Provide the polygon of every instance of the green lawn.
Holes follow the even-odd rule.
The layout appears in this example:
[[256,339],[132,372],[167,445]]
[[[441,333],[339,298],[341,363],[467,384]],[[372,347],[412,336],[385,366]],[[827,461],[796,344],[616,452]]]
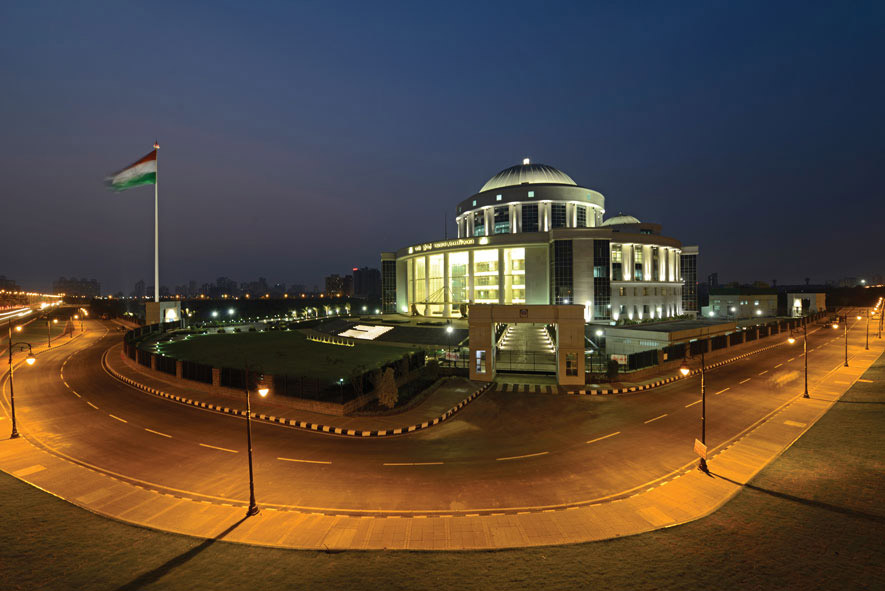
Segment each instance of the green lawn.
[[[22,342],[30,343],[34,347],[47,345],[49,333],[47,329],[46,319],[37,319],[25,325],[24,322],[20,323],[23,327],[21,332],[13,331],[13,341],[17,343]],[[60,343],[69,340],[69,334],[62,336],[66,327],[69,331],[71,326],[64,317],[58,317],[59,323],[50,325],[51,337],[54,344],[58,338]],[[8,329],[4,322],[0,334],[0,350],[6,350],[7,345]],[[79,321],[76,321],[76,326],[78,333],[80,326]],[[13,327],[17,324],[13,322]]]
[[336,553],[276,550],[200,540],[145,530],[98,517],[4,475],[0,476],[0,587],[4,589],[166,589],[170,590],[283,589],[570,589],[798,589],[881,589],[885,580],[882,534],[885,523],[883,453],[885,449],[885,364],[881,362],[864,377],[875,382],[858,384],[815,426],[721,510],[706,518],[692,523],[634,537],[571,546],[477,553],[359,552]]
[[300,331],[273,331],[264,333],[214,334],[192,336],[186,341],[160,343],[161,352],[165,355],[184,360],[194,361],[220,367],[242,368],[247,360],[251,366],[272,374],[303,375],[334,380],[341,377],[348,378],[352,369],[361,365],[370,369],[399,358],[412,350],[401,347],[373,344],[357,344],[354,348],[308,341]]

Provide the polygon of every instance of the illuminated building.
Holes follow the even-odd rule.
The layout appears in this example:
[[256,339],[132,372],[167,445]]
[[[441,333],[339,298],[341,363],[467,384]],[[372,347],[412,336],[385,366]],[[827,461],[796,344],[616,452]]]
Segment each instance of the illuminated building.
[[527,160],[494,176],[475,194],[458,204],[456,218],[458,238],[417,244],[382,254],[382,270],[384,311],[411,315],[446,318],[466,316],[470,304],[583,304],[585,321],[609,323],[621,320],[668,319],[683,314],[682,244],[679,240],[661,235],[661,225],[645,223],[632,216],[620,215],[605,219],[605,198],[601,193],[579,186],[565,172]]

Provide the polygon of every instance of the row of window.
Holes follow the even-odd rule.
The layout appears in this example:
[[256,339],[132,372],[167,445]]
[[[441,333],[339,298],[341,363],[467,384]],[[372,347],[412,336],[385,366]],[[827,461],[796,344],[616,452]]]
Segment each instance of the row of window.
[[[661,296],[668,296],[668,287],[656,287],[652,288],[646,287],[641,287],[642,292],[641,295],[646,296],[652,295],[656,296],[659,295],[659,288]],[[627,296],[627,287],[619,287],[619,296]],[[638,287],[632,287],[632,295],[636,296],[640,295]]]
[[[511,226],[510,207],[506,206],[496,206],[493,210],[493,234],[504,234],[511,233]],[[522,232],[539,232],[539,212],[537,204],[522,204]],[[550,209],[550,227],[555,228],[562,228],[567,227],[567,209],[565,203],[552,203]],[[484,209],[473,212],[473,236],[486,236],[486,218]],[[576,227],[587,227],[587,207],[582,205],[576,205]]]

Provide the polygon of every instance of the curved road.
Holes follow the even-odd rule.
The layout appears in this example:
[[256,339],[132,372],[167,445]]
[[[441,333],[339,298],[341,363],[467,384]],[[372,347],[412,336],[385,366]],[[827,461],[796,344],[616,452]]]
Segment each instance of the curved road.
[[[693,463],[692,441],[699,435],[699,378],[691,378],[649,391],[627,395],[574,397],[524,393],[486,393],[444,424],[406,436],[374,439],[343,438],[253,421],[256,495],[261,506],[341,513],[432,513],[511,512],[593,502],[637,492]],[[89,321],[89,332],[69,345],[40,354],[37,366],[16,370],[16,407],[20,431],[33,442],[77,462],[147,488],[213,502],[247,504],[248,492],[244,420],[156,398],[119,382],[103,371],[100,362],[103,352],[121,337],[108,323]],[[802,392],[802,339],[792,346],[787,344],[707,372],[707,442],[711,449],[729,442]],[[815,383],[844,362],[843,330],[815,329],[809,336],[809,385],[813,397]],[[863,347],[864,323],[851,321],[849,357]],[[8,387],[3,383],[3,403],[8,414]],[[780,334],[761,342],[767,345],[787,336]]]

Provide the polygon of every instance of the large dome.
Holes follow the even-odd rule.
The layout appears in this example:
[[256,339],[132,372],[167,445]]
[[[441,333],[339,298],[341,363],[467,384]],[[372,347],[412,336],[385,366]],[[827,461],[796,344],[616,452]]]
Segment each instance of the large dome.
[[525,184],[537,184],[541,183],[577,186],[574,180],[563,172],[553,167],[542,164],[531,164],[526,158],[523,164],[515,166],[502,170],[485,183],[479,193],[500,188]]
[[637,224],[641,223],[639,219],[631,215],[619,214],[619,215],[609,218],[602,222],[601,226],[609,226],[627,224]]

